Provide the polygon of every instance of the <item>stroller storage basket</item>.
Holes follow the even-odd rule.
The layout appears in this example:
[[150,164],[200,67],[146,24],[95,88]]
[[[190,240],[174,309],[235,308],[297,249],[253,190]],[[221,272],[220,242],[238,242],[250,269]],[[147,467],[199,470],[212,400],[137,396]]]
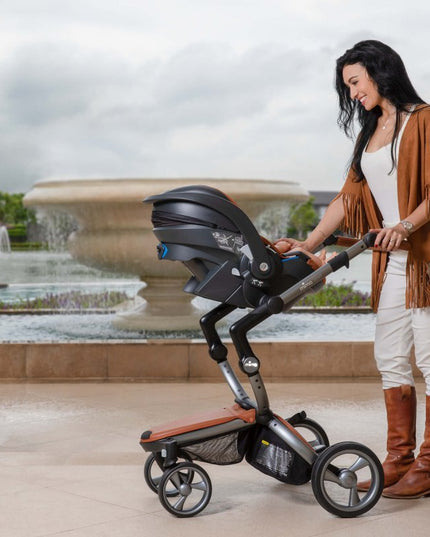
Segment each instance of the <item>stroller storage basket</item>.
[[218,465],[226,465],[238,463],[242,461],[246,451],[247,444],[247,440],[249,436],[249,430],[244,431],[239,431],[216,437],[194,444],[183,447],[180,449],[193,460],[205,462]]
[[246,457],[247,462],[258,470],[283,482],[296,485],[300,485],[309,481],[311,477],[311,466],[305,461],[295,452],[280,438],[265,426],[258,426],[255,430],[254,437],[250,439]]

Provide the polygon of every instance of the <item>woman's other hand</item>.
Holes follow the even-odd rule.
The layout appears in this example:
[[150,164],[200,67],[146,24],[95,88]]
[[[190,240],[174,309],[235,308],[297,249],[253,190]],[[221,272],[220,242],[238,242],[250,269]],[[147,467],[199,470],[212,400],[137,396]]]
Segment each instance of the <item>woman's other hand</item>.
[[401,223],[400,223],[395,226],[387,228],[371,229],[370,232],[373,233],[377,233],[377,236],[375,240],[374,247],[389,252],[398,250],[402,244],[404,240],[408,238],[409,235]]
[[276,247],[279,251],[281,253],[285,253],[291,250],[296,248],[300,248],[304,250],[307,250],[306,241],[299,241],[295,239],[289,238],[281,238],[277,240],[274,243]]

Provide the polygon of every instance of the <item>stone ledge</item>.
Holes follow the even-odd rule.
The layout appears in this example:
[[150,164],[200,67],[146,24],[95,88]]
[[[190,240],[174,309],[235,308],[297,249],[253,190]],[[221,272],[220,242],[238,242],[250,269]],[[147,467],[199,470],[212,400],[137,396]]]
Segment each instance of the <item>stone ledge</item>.
[[[30,308],[22,308],[0,309],[0,315],[37,315],[82,314],[110,314],[117,313],[119,310],[118,306],[113,308],[81,308],[77,309],[48,308],[44,309]],[[296,313],[346,314],[355,313],[361,313],[365,314],[372,313],[372,308],[365,306],[342,306],[338,307],[324,306],[320,307],[304,306],[293,306],[290,311]],[[0,283],[0,288],[3,286]]]
[[[3,343],[0,347],[0,381],[81,381],[85,380],[100,381],[222,381],[223,377],[216,363],[209,358],[206,342],[193,340],[146,340],[129,342],[53,342]],[[299,379],[326,379],[330,378],[363,379],[379,378],[373,359],[373,342],[326,342],[253,341],[252,346],[256,356],[260,359],[263,378],[268,381]],[[236,371],[237,358],[232,343],[226,343],[231,363]],[[240,372],[239,377],[245,378]]]

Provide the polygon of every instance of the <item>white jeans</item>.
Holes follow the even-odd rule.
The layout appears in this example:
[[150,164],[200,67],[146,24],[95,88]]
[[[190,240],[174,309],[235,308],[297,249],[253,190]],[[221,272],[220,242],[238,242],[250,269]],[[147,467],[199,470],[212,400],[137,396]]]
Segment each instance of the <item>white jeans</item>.
[[406,264],[407,252],[397,251],[390,254],[390,258],[387,268],[376,319],[375,346],[375,360],[382,377],[383,389],[395,387],[405,384],[414,385],[410,357],[412,346],[415,347],[416,364],[423,375],[426,383],[426,394],[430,396],[430,308],[405,309]]

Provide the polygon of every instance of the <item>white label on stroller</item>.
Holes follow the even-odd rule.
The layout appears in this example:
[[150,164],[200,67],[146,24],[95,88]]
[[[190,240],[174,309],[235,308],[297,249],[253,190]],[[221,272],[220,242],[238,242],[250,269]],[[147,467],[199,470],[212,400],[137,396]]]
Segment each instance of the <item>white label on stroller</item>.
[[300,290],[307,289],[305,288],[311,287],[313,286],[315,282],[313,280],[309,280],[305,282],[304,281],[301,285],[300,283]]
[[292,464],[293,458],[292,453],[266,441],[262,440],[258,454],[256,458],[256,462],[270,471],[276,476],[280,476],[284,477],[288,476],[289,471]]

